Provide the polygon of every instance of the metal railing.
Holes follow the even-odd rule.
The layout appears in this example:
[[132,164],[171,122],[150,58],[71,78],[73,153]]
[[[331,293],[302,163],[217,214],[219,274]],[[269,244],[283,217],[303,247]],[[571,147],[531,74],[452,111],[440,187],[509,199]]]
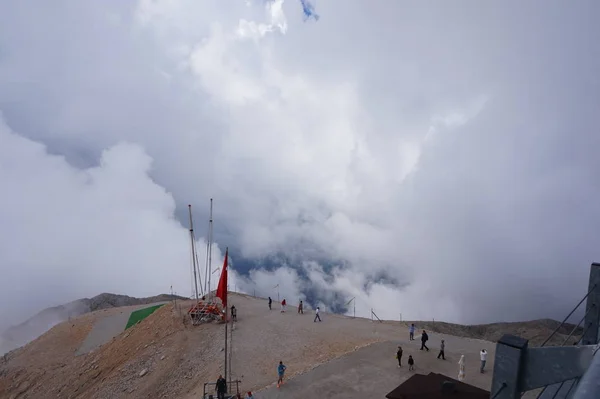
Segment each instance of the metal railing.
[[[242,381],[240,380],[227,381],[227,392],[224,398],[237,398],[238,394],[240,394],[239,385]],[[202,399],[217,399],[216,388],[216,383],[204,383]],[[234,388],[235,386],[235,392]]]
[[[588,292],[539,347],[528,348],[528,340],[508,334],[502,337],[497,343],[493,378],[490,399],[516,399],[530,391],[541,389],[536,398],[543,399],[600,399],[600,356],[596,356],[600,334],[600,264],[592,263],[590,273]],[[565,325],[570,317],[577,311],[586,300],[585,314],[562,341],[561,346],[546,346]],[[572,345],[567,344],[580,329],[583,324],[581,338]]]

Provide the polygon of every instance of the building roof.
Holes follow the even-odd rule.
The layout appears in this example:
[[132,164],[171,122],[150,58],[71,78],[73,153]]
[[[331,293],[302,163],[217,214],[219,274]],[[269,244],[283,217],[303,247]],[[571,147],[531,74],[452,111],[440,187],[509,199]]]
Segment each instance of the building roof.
[[[470,399],[489,399],[490,393],[482,389],[459,381],[441,374],[433,373],[427,375],[419,374],[415,374],[385,396],[389,399]],[[446,384],[447,389],[443,391],[442,386]]]

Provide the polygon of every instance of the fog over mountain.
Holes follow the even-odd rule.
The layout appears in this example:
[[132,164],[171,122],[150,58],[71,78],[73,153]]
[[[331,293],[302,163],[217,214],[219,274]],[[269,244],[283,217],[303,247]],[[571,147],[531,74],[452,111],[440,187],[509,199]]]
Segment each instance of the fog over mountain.
[[504,3],[313,1],[318,18],[306,18],[299,0],[265,0],[178,1],[156,0],[84,2],[25,0],[0,2],[0,316],[0,330],[22,322],[42,309],[104,292],[117,292],[138,297],[173,291],[189,297],[191,289],[187,204],[193,204],[199,258],[204,266],[209,198],[215,198],[213,270],[219,268],[227,246],[232,256],[231,288],[261,295],[282,296],[295,303],[299,297],[339,312],[355,296],[357,314],[367,316],[371,307],[383,318],[431,319],[470,323],[563,317],[585,292],[590,263],[600,259],[598,242],[600,146],[600,26],[595,22],[600,6],[596,1]]

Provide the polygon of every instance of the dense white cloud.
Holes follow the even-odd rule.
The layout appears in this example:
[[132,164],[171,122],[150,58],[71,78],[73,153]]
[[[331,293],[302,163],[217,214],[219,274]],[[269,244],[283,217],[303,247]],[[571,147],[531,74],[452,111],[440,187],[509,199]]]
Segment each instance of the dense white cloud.
[[[0,119],[0,178],[3,194],[0,198],[1,219],[0,244],[3,277],[0,286],[0,295],[3,303],[13,303],[18,306],[2,306],[0,319],[11,322],[25,318],[44,307],[98,294],[105,291],[148,296],[169,292],[171,288],[186,296],[191,294],[191,257],[189,233],[174,217],[175,203],[173,197],[148,176],[152,159],[136,144],[120,143],[103,152],[98,166],[82,170],[71,167],[63,157],[48,154],[44,146],[11,132]],[[201,239],[198,244],[199,259],[204,259],[206,252],[205,240]],[[218,262],[222,258],[217,244],[213,248],[213,257]]]
[[[72,286],[72,295],[92,295],[91,290],[121,290],[133,295],[158,292],[169,274],[181,281],[189,274],[185,230],[172,216],[191,202],[205,221],[208,198],[215,197],[215,228],[219,244],[233,248],[247,260],[287,252],[297,260],[274,271],[256,269],[246,278],[231,274],[237,285],[248,292],[273,293],[269,288],[279,283],[294,299],[309,291],[326,305],[356,296],[357,311],[366,316],[372,306],[381,317],[431,318],[470,322],[539,317],[560,317],[585,289],[589,263],[599,256],[594,233],[600,214],[594,199],[600,188],[594,173],[600,165],[593,151],[600,143],[598,124],[600,56],[594,39],[600,33],[591,17],[599,11],[595,3],[535,6],[508,2],[502,9],[469,3],[366,4],[360,1],[318,2],[320,20],[304,23],[299,2],[191,1],[144,0],[126,5],[122,2],[80,3],[5,2],[0,5],[0,106],[11,129],[22,136],[3,134],[1,165],[14,158],[17,166],[2,168],[1,234],[9,251],[0,255],[6,297],[28,298],[18,281],[27,281],[49,301],[64,291],[43,282],[51,272]],[[37,214],[21,227],[14,203],[34,204]],[[144,280],[116,280],[100,272],[113,266],[131,279],[144,264]],[[33,247],[26,267],[15,267],[17,248]],[[34,200],[28,194],[37,187],[53,194]],[[24,137],[47,145],[52,156]],[[91,269],[100,277],[86,282]],[[33,241],[24,231],[37,231]],[[83,225],[88,235],[76,230]]]

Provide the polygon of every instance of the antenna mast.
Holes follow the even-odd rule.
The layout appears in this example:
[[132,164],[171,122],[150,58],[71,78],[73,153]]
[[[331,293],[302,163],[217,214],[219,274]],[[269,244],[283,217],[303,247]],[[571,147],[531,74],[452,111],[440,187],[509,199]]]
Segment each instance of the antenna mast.
[[207,251],[206,262],[205,277],[205,281],[208,285],[206,291],[208,295],[208,299],[211,300],[211,292],[212,258],[212,251],[213,229],[213,200],[211,197],[210,202],[210,209],[209,224],[207,238]]
[[200,286],[202,286],[201,276],[198,276],[197,263],[197,255],[195,247],[195,239],[193,227],[193,222],[191,205],[188,205],[190,226],[189,231],[190,231],[191,247],[191,251],[193,266],[194,281],[195,293],[195,298],[197,303],[199,299],[198,284],[198,278],[200,278]]

